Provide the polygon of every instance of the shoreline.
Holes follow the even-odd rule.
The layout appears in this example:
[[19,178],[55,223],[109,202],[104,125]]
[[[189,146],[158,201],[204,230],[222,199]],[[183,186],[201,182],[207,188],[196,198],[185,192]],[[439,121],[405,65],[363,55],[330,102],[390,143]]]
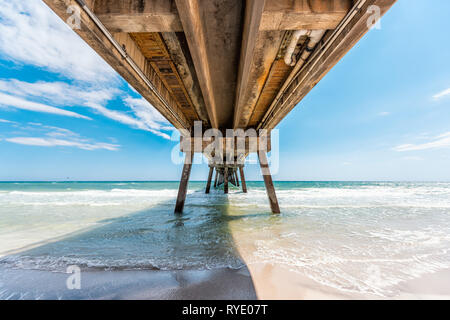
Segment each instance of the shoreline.
[[56,272],[45,271],[12,269],[0,267],[0,300],[130,300],[257,300],[252,280],[246,267],[235,270],[227,268],[208,270],[186,270],[170,271],[148,270],[124,271],[81,271],[81,290],[68,290],[66,283],[71,274]]
[[68,290],[66,283],[71,274],[59,272],[17,269],[6,267],[0,267],[0,300],[165,300],[432,300],[450,300],[450,269],[443,270],[400,283],[396,286],[397,294],[390,296],[382,296],[373,294],[344,291],[321,284],[284,266],[261,263],[253,263],[239,269],[224,268],[208,270],[179,270],[173,271],[151,270],[90,270],[81,272],[81,290]]

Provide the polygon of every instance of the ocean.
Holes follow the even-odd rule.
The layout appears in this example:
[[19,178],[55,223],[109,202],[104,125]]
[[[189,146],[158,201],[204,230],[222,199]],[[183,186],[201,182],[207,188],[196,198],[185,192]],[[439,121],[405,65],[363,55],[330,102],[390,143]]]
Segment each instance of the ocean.
[[260,263],[280,265],[324,285],[345,292],[374,294],[383,297],[394,296],[402,282],[450,268],[450,183],[380,182],[275,182],[282,215],[276,216],[271,214],[263,182],[248,182],[249,193],[245,194],[233,187],[228,195],[213,189],[210,195],[204,194],[205,182],[190,182],[184,214],[179,216],[173,214],[179,182],[65,182],[41,183],[9,182],[0,184],[0,270],[40,270],[64,273],[69,265],[77,265],[83,270],[208,270],[220,268],[238,269],[245,265]]

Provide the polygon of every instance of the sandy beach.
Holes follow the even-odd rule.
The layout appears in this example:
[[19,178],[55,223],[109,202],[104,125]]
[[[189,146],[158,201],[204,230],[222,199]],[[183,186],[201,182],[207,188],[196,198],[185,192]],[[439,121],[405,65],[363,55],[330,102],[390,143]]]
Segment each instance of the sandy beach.
[[133,271],[83,271],[81,279],[81,290],[67,290],[66,282],[70,274],[55,272],[28,270],[0,269],[0,300],[84,300],[88,299],[101,300],[356,300],[381,300],[386,299],[407,300],[411,299],[426,300],[432,299],[445,300],[450,299],[450,270],[426,275],[420,278],[405,282],[400,284],[401,291],[398,295],[391,297],[345,292],[322,285],[308,278],[281,266],[262,264],[253,264],[238,270],[226,269],[207,270],[199,271],[194,270],[166,271],[151,270]]
[[147,271],[82,271],[81,276],[81,290],[69,290],[65,284],[70,274],[55,272],[28,270],[18,270],[1,268],[0,273],[0,300],[10,299],[15,300],[82,300],[90,299],[99,300],[230,300],[234,299],[241,300],[255,300],[257,297],[254,289],[252,280],[246,268],[242,268],[238,270],[223,269],[196,271],[192,270],[168,271],[151,270]]

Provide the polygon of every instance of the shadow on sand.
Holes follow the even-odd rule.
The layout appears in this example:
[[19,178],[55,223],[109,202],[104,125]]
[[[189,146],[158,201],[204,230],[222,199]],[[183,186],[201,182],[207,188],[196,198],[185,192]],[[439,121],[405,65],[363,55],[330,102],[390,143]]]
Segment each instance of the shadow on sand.
[[[145,210],[116,218],[100,221],[96,226],[38,245],[31,249],[23,249],[0,259],[0,299],[256,299],[256,294],[250,274],[235,248],[229,227],[229,222],[243,217],[228,215],[228,197],[217,190],[206,196],[202,190],[189,194],[183,215],[173,215],[174,201],[165,202]],[[66,273],[67,267],[73,265],[78,266],[81,270],[81,290],[69,290],[66,283],[71,274]]]

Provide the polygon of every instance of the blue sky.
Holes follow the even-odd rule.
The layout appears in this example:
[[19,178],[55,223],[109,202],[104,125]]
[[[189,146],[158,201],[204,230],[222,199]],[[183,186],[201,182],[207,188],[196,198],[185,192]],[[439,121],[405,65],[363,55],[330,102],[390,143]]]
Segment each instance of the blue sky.
[[[450,0],[424,0],[399,1],[381,21],[381,30],[371,30],[278,126],[280,137],[280,168],[274,180],[450,180],[450,44],[448,40]],[[179,180],[181,166],[171,162],[171,152],[178,142],[169,140],[173,130],[168,123],[39,0],[17,1],[0,0],[0,180]],[[206,164],[193,167],[192,180],[204,180],[208,174]],[[262,179],[257,165],[248,165],[247,178],[252,181]]]

